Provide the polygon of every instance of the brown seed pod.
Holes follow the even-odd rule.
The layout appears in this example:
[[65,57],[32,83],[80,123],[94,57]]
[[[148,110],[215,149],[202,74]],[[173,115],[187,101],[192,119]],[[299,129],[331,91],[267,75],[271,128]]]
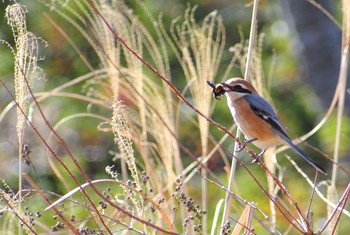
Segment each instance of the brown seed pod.
[[218,97],[222,96],[225,92],[225,89],[223,85],[221,84],[219,84],[215,85],[215,83],[211,81],[207,81],[208,84],[211,88],[212,86],[212,92],[215,99],[219,99]]

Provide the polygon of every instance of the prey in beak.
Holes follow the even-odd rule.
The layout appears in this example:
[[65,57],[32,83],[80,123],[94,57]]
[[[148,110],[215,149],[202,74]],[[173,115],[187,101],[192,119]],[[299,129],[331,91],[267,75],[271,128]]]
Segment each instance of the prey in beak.
[[215,83],[211,81],[207,81],[207,83],[211,88],[212,86],[212,93],[215,99],[220,99],[219,97],[223,95],[226,91],[225,86],[226,88],[225,84],[226,85],[225,83],[215,84]]

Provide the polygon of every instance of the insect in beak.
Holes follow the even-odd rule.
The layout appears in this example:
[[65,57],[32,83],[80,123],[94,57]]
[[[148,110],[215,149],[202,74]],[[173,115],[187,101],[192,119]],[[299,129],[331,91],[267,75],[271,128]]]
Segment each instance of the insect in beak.
[[211,81],[207,81],[207,83],[211,88],[212,86],[212,93],[215,99],[219,99],[218,97],[222,96],[226,91],[224,86],[223,84],[219,84],[215,85],[215,83]]

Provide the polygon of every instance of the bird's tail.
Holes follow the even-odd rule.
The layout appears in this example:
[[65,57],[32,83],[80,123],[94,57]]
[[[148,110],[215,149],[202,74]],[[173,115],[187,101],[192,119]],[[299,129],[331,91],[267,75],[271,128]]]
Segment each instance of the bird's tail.
[[327,172],[321,166],[308,156],[298,147],[294,144],[293,143],[289,138],[283,138],[286,144],[288,145],[304,159],[311,165],[317,169],[317,170],[326,175],[327,175]]

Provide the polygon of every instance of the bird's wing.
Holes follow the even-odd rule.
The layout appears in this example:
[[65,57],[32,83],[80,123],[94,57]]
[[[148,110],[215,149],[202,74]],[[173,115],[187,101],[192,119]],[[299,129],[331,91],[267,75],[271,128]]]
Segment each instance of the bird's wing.
[[258,116],[268,123],[278,131],[277,135],[278,134],[285,142],[288,145],[310,164],[320,171],[321,172],[325,174],[327,174],[326,172],[319,164],[309,157],[300,149],[295,145],[293,143],[286,133],[284,128],[276,113],[273,109],[268,102],[258,95],[256,94],[252,94],[244,96],[246,100],[249,104],[253,112]]
[[281,133],[283,137],[287,137],[289,139],[288,135],[286,134],[285,129],[274,110],[268,102],[260,96],[256,94],[245,95],[244,97],[250,106],[253,112],[262,119],[268,123]]

